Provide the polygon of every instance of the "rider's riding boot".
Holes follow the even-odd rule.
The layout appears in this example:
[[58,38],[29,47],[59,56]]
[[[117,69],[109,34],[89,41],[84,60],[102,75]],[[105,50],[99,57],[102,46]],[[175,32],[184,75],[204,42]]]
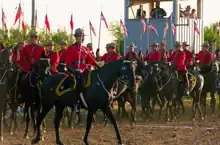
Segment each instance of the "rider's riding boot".
[[116,81],[113,88],[113,95],[116,96],[117,96],[118,92],[118,81]]

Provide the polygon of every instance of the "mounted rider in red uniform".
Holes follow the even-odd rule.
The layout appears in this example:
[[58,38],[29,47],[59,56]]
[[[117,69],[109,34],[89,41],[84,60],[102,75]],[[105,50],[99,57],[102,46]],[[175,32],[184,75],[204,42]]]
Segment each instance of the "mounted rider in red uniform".
[[[88,49],[91,55],[94,59],[96,59],[95,55],[93,51],[92,43],[88,43],[87,46]],[[93,62],[93,61],[90,60],[92,59],[88,60],[88,65],[90,69],[90,70],[94,70],[96,67]]]
[[67,42],[65,40],[61,40],[60,42],[60,46],[61,50],[58,52],[60,60],[59,64],[57,68],[59,72],[64,72],[66,68],[65,59],[67,47]]
[[94,65],[96,65],[96,61],[90,53],[90,51],[84,46],[82,44],[84,40],[84,35],[85,37],[84,30],[79,28],[75,30],[75,34],[74,34],[76,42],[72,45],[67,48],[65,60],[68,71],[69,71],[75,74],[81,88],[81,79],[82,81],[81,75],[82,77],[85,70],[89,70],[88,63],[89,62]]
[[14,48],[12,54],[12,59],[13,63],[17,66],[15,67],[20,67],[20,53],[24,47],[24,42],[20,41]]
[[176,42],[175,46],[176,50],[176,51],[173,52],[170,58],[171,61],[176,68],[177,72],[178,70],[178,75],[183,77],[183,78],[185,82],[185,87],[184,96],[189,96],[189,84],[188,73],[187,68],[185,64],[186,64],[186,55],[184,51],[180,42]]
[[[110,43],[106,45],[107,50],[107,54],[106,52],[101,58],[99,54],[99,49],[97,49],[97,60],[101,61],[100,60],[105,62],[106,63],[112,62],[112,61],[120,59],[120,55],[116,52],[116,45],[114,43]],[[117,95],[118,85],[118,81],[116,81],[113,87],[113,91],[114,95]]]
[[169,54],[169,53],[166,49],[166,45],[165,41],[161,41],[160,44],[160,50],[159,50],[161,54],[162,58],[161,56],[161,61],[165,63],[167,62],[169,57],[170,57]]
[[134,43],[131,43],[129,47],[130,49],[130,51],[126,53],[125,58],[125,59],[133,61],[131,60],[138,60],[139,56],[138,58],[138,55],[134,50],[136,47]]
[[162,57],[161,52],[160,52],[156,49],[158,49],[158,43],[154,42],[153,41],[152,48],[152,52],[151,52],[144,57],[143,60],[149,62],[150,63],[154,63],[152,64],[156,63],[159,63],[160,62]]
[[195,61],[199,61],[200,68],[202,71],[203,72],[207,72],[207,70],[209,67],[210,62],[213,60],[213,57],[211,52],[209,52],[209,47],[210,47],[208,43],[204,43],[202,46],[203,49],[197,54],[195,59],[197,60]]
[[99,49],[97,49],[97,50],[98,58],[97,56],[98,60],[104,61],[106,63],[116,60],[120,59],[120,55],[116,52],[116,45],[114,43],[110,43],[106,45],[107,50],[107,54],[106,52],[103,56],[99,57],[100,56],[99,53]]
[[50,60],[51,69],[50,72],[53,73],[58,73],[57,66],[59,65],[60,59],[59,55],[58,53],[54,51],[54,45],[53,41],[49,41],[47,44],[46,46],[45,44],[46,51],[46,55]]
[[193,58],[192,57],[193,55],[191,51],[189,51],[189,46],[190,46],[187,42],[183,42],[182,45],[184,51],[186,56],[186,65],[189,70],[189,68],[192,69],[193,65]]
[[43,57],[45,57],[45,51],[43,47],[38,44],[38,37],[36,33],[32,32],[30,35],[30,42],[32,42],[28,45],[27,45],[21,50],[20,57],[21,72],[25,74],[25,73],[29,72],[32,65],[35,64],[36,61]]

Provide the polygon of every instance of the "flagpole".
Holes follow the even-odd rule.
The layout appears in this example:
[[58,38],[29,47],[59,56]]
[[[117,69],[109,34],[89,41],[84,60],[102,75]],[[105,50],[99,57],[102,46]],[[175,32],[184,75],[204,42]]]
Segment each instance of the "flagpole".
[[90,34],[90,40],[92,44],[93,42],[92,35],[91,24],[90,23],[92,22],[89,21]]
[[[25,41],[26,35],[26,29],[24,27],[23,34],[23,41]],[[23,24],[24,22],[24,0],[23,2],[23,11],[22,16]],[[24,25],[25,25],[26,24],[24,24]]]
[[172,31],[173,27],[172,29],[172,15],[171,13],[170,20],[170,50],[172,50],[172,42],[173,44],[172,40],[173,36]]
[[4,31],[4,27],[3,18],[3,1],[5,0],[2,0],[2,28]]
[[[72,44],[73,40],[73,31],[71,27],[70,41]],[[72,16],[73,18],[73,13],[71,13],[71,21],[73,21],[72,18],[73,20]]]
[[[100,13],[100,19],[99,32],[98,45],[99,50],[100,48],[100,44],[101,32],[101,22],[102,18],[101,20],[102,17]],[[101,7],[101,11],[102,13],[102,9]]]
[[142,18],[140,18],[140,50],[138,51],[142,51],[142,39],[143,27]]
[[[48,40],[48,33],[47,26],[45,27],[46,29],[46,43]],[[47,13],[47,3],[46,6],[46,15],[48,18]]]
[[148,52],[150,48],[150,36],[149,38],[150,34],[149,32],[151,31],[148,30],[149,18],[147,20],[147,24],[146,28],[147,32],[147,46],[146,44],[147,48]]
[[[21,41],[21,35],[20,30],[21,20],[21,16],[20,14],[18,25],[18,42]],[[19,6],[21,6],[21,0],[20,1]],[[22,9],[21,12],[22,13],[23,13]],[[19,7],[18,8],[19,10]]]

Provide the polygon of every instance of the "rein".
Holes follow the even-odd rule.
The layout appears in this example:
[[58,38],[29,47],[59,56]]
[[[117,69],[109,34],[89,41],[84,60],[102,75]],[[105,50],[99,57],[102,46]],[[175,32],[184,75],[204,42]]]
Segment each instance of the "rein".
[[172,73],[169,78],[166,82],[167,83],[163,83],[165,84],[160,87],[158,83],[158,81],[162,79],[161,76],[159,79],[155,78],[156,84],[159,92],[160,91],[163,89],[164,89],[164,86],[165,88],[170,81],[173,76],[174,73]]

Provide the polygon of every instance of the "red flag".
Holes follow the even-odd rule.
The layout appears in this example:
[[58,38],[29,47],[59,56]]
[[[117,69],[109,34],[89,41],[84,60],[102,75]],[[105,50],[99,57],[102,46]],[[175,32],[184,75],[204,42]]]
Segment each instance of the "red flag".
[[45,24],[48,31],[50,32],[50,26],[47,14],[46,13],[45,20]]
[[94,28],[91,22],[92,21],[89,21],[90,29],[90,31],[91,29],[93,33],[96,37],[96,33]]
[[101,12],[101,20],[103,20],[107,29],[108,29],[108,24],[104,16],[102,10]]
[[197,26],[197,23],[194,19],[194,30],[199,36],[200,34],[200,32]]
[[23,18],[22,21],[22,30],[25,31],[25,24]]
[[171,22],[171,24],[173,35],[177,34],[176,33],[176,28],[173,22]]
[[152,33],[156,33],[157,37],[159,35],[158,32],[154,26],[150,24],[148,24],[148,28],[151,29]]
[[7,28],[6,21],[6,16],[3,10],[2,8],[2,25],[5,30]]
[[21,6],[20,3],[16,14],[15,19],[14,25],[15,25],[17,21],[21,16],[22,12]]
[[143,19],[142,17],[141,22],[143,26],[144,32],[146,32],[146,24],[144,20],[144,17]]
[[166,39],[167,32],[169,28],[168,23],[168,21],[166,21],[164,25],[164,34],[163,39]]
[[70,24],[71,29],[73,32],[73,24],[74,26],[73,21],[73,15],[71,15]]
[[120,18],[120,24],[124,31],[124,35],[127,36],[128,36],[128,31],[124,24],[122,20]]

